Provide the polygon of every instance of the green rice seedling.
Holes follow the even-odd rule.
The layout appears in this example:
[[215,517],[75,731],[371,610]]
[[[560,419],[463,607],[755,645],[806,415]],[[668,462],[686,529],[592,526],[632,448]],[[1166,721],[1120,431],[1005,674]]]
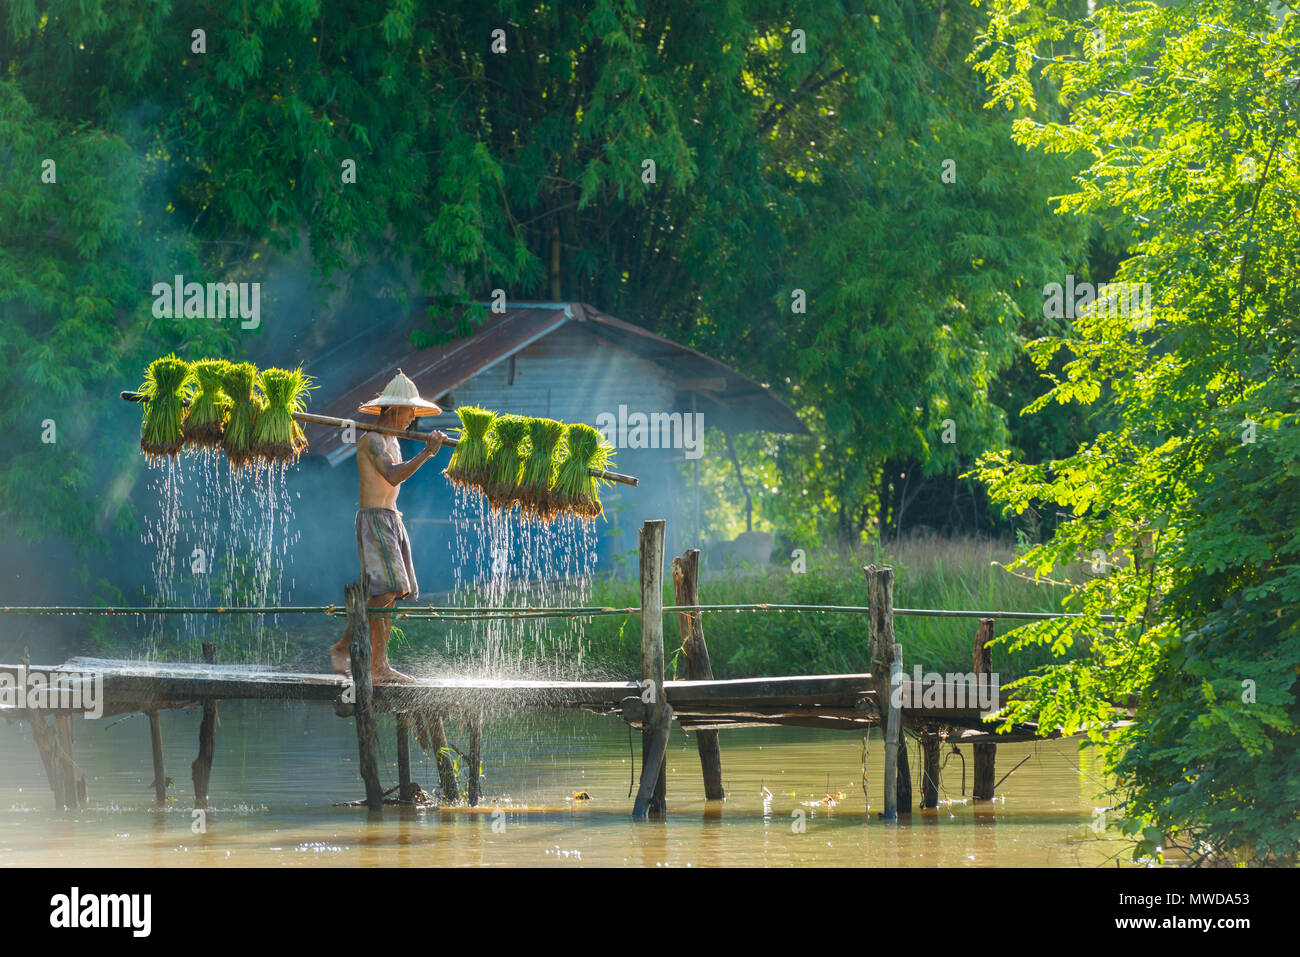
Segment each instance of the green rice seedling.
[[522,512],[541,521],[549,521],[554,512],[551,501],[551,489],[555,480],[557,456],[565,433],[564,424],[554,420],[543,418],[528,419],[529,453],[524,462],[519,491]]
[[487,467],[488,477],[485,493],[494,511],[510,508],[518,502],[518,488],[521,475],[524,443],[528,435],[528,421],[525,417],[514,415],[500,415],[494,420]]
[[253,446],[256,421],[265,403],[262,397],[254,391],[258,376],[256,368],[250,363],[231,364],[222,374],[222,388],[232,403],[224,431],[222,444],[231,466],[238,469],[251,464],[255,458]]
[[609,464],[613,450],[599,430],[585,424],[577,423],[568,426],[565,435],[566,454],[557,465],[555,482],[551,495],[553,509],[566,510],[588,520],[604,515],[599,499],[599,480],[589,472],[593,469],[604,469]]
[[139,391],[146,397],[140,444],[142,451],[149,457],[175,456],[183,445],[183,420],[192,385],[192,373],[190,364],[172,354],[150,363]]
[[489,449],[488,442],[489,431],[496,416],[494,412],[475,406],[459,406],[456,411],[462,423],[459,436],[450,461],[443,474],[457,487],[472,488],[485,491],[488,480],[487,466]]
[[221,446],[225,418],[229,411],[230,401],[222,390],[222,376],[229,363],[220,359],[203,359],[194,362],[192,368],[198,391],[191,404],[183,425],[184,440],[191,445],[205,447]]
[[270,368],[263,371],[260,378],[262,389],[266,399],[266,406],[256,417],[252,445],[252,453],[263,461],[295,461],[307,444],[304,432],[292,414],[305,411],[307,393],[313,387],[311,378],[299,368],[293,370]]

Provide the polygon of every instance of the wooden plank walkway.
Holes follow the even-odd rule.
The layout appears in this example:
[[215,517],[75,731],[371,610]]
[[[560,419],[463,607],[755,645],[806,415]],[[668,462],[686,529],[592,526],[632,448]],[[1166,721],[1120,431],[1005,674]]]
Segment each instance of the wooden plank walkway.
[[[872,675],[866,673],[719,680],[665,681],[664,694],[679,724],[686,729],[703,730],[782,725],[859,731],[880,724]],[[156,711],[200,706],[205,699],[340,702],[349,682],[339,675],[278,671],[265,666],[140,661],[77,657],[56,666],[32,666],[32,670],[55,676],[62,674],[102,677],[102,715]],[[419,679],[411,685],[376,685],[373,690],[376,711],[402,713],[425,709],[467,708],[489,712],[578,709],[621,716],[636,728],[642,727],[641,685],[633,681],[601,681],[531,680],[462,676]],[[984,736],[979,708],[927,708],[903,706],[906,719],[948,724],[968,732],[961,741]],[[22,666],[0,663],[0,675],[19,682]],[[1035,736],[1028,727],[998,741],[1024,740]],[[904,693],[910,695],[911,680],[904,678]],[[947,700],[956,700],[954,684]],[[0,707],[0,713],[17,709]]]

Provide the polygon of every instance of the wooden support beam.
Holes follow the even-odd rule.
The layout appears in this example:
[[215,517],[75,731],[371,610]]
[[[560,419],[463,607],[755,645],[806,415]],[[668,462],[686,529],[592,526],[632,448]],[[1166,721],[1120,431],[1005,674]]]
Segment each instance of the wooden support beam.
[[60,812],[66,808],[63,776],[60,772],[59,753],[56,730],[47,722],[44,714],[40,711],[26,710],[25,715],[33,731],[33,737],[38,749],[55,802],[55,809]]
[[[203,713],[199,733],[199,749],[197,757],[192,763],[191,770],[194,793],[194,808],[199,809],[206,809],[208,805],[210,775],[215,753],[215,729],[218,712],[218,705],[215,699],[205,698],[203,702]],[[216,665],[216,644],[204,642],[201,647],[205,662],[211,665]]]
[[[713,680],[713,674],[710,659],[702,628],[702,613],[677,613],[686,663],[686,678],[693,680]],[[706,800],[724,800],[726,795],[723,786],[718,732],[713,730],[696,730]],[[700,549],[689,549],[681,556],[673,559],[672,570],[675,600],[678,605],[691,606],[700,604],[698,587]]]
[[666,750],[668,731],[662,716],[668,712],[664,689],[664,655],[662,617],[664,539],[666,522],[662,519],[645,521],[639,535],[640,565],[641,647],[641,674],[643,693],[650,707],[650,716],[643,733],[643,786],[647,770],[656,769],[657,776],[644,809],[647,813],[663,814],[666,809],[666,770],[662,759],[656,765],[652,759],[655,740],[661,730],[664,736],[663,746]]
[[469,806],[473,807],[478,805],[481,795],[481,779],[482,719],[482,712],[476,709],[469,712],[467,719],[470,737],[468,767],[467,799]]
[[633,821],[645,821],[652,815],[661,817],[666,813],[661,801],[656,805],[655,793],[660,788],[666,764],[666,752],[669,739],[673,711],[670,705],[663,702],[657,716],[657,720],[650,735],[648,751],[644,760],[639,786],[633,809]]
[[868,624],[872,682],[876,701],[881,710],[885,741],[884,820],[897,820],[897,813],[911,813],[911,784],[906,752],[906,741],[902,731],[901,687],[903,682],[900,645],[895,642],[893,619],[893,569],[889,566],[864,566],[867,583]]
[[68,807],[76,811],[80,806],[77,782],[76,764],[74,758],[73,735],[70,714],[58,714],[55,719],[64,795]]
[[[973,747],[973,781],[972,796],[974,800],[990,800],[994,797],[996,755],[997,747],[996,743],[974,743]],[[973,653],[973,671],[980,682],[992,682],[992,659],[991,650],[988,646],[994,636],[994,618],[979,619]],[[980,691],[981,698],[988,692]]]
[[[898,759],[900,751],[901,723],[901,709],[898,694],[890,694],[886,714],[884,781],[884,805],[883,818],[887,821],[897,821],[899,804],[898,773]],[[901,653],[901,646],[895,644],[895,654],[890,664],[891,674],[891,685],[898,687],[902,676]]]
[[403,801],[414,801],[414,792],[411,778],[409,746],[410,713],[400,712],[396,716],[396,734],[399,786],[399,799]]
[[921,808],[933,808],[938,806],[938,798],[940,755],[941,744],[937,733],[926,732],[921,737],[923,757],[922,791]]
[[419,713],[426,723],[433,750],[440,783],[440,789],[443,802],[453,804],[460,800],[453,762],[449,752],[444,720],[441,712],[425,710]]
[[[905,732],[906,723],[900,708],[900,723],[897,759],[896,798],[898,814],[912,814],[912,807],[913,799],[910,772],[907,739]],[[898,663],[901,669],[901,659]]]
[[373,703],[373,692],[371,678],[371,645],[367,610],[369,595],[369,576],[363,572],[360,583],[351,583],[345,586],[345,600],[351,636],[350,651],[352,676],[355,693],[354,711],[359,754],[359,770],[365,784],[367,806],[372,814],[382,814],[383,800],[378,771],[377,746],[377,727]]
[[154,783],[156,806],[163,807],[166,803],[166,780],[159,711],[151,711],[147,713],[149,721],[152,750],[153,767],[155,776]]

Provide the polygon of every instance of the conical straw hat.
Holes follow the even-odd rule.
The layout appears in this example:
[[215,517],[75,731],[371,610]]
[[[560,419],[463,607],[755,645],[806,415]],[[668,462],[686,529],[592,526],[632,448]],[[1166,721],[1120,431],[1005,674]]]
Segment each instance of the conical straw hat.
[[376,415],[380,414],[382,406],[404,406],[413,408],[417,417],[441,414],[442,409],[434,403],[420,398],[418,390],[414,382],[399,370],[397,374],[388,384],[383,393],[367,403],[359,407],[359,412]]

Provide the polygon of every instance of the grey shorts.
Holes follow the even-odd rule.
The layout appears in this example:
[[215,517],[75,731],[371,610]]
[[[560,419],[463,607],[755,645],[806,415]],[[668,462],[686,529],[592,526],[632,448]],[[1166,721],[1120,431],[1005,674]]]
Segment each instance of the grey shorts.
[[370,597],[374,597],[396,591],[398,599],[418,599],[418,584],[413,566],[409,538],[399,512],[385,508],[361,508],[356,515],[356,541],[362,570],[369,575]]

